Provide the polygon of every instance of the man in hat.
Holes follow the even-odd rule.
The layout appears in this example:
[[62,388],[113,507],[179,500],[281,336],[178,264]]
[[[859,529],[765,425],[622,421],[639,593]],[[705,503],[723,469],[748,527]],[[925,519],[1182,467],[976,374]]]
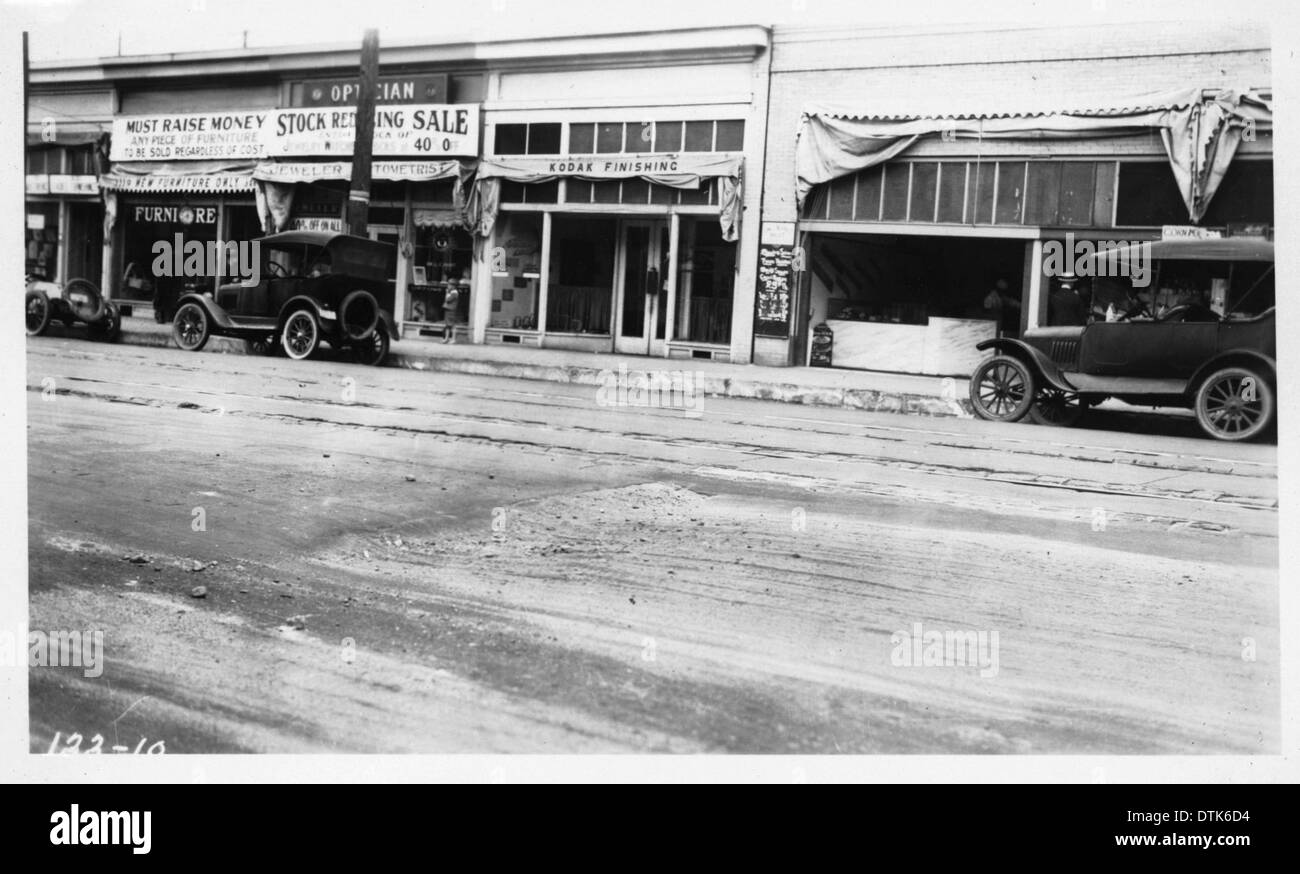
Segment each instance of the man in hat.
[[1048,324],[1052,326],[1086,326],[1088,312],[1078,287],[1078,278],[1072,273],[1065,273],[1058,277],[1049,295],[1048,306]]
[[1010,294],[1008,282],[1005,278],[998,278],[993,289],[988,292],[983,301],[983,308],[986,316],[998,322],[1001,335],[1015,337],[1019,331],[1021,302]]

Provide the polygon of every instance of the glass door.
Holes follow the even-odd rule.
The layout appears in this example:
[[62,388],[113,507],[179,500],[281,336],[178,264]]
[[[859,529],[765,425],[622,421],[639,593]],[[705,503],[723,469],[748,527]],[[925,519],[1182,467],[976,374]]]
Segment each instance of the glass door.
[[615,351],[627,354],[662,355],[665,335],[670,248],[670,234],[667,221],[633,220],[623,222],[621,238],[621,259],[620,286],[617,290]]

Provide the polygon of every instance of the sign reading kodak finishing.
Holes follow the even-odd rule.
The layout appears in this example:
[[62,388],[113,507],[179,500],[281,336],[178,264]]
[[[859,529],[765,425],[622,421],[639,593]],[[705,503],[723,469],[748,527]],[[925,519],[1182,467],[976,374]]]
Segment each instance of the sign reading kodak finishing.
[[[334,108],[258,110],[249,112],[216,112],[120,117],[113,121],[110,161],[240,160],[293,156],[322,156],[351,157],[355,133],[355,109],[340,107]],[[472,104],[422,104],[376,107],[373,153],[378,156],[477,156],[479,143],[479,106]]]

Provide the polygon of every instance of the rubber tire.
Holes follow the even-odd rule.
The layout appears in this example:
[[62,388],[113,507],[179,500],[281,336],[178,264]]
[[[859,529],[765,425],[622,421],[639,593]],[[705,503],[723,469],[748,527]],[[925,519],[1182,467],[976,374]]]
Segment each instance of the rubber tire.
[[[1198,387],[1194,401],[1194,410],[1198,423],[1206,434],[1216,439],[1234,442],[1249,440],[1266,431],[1272,424],[1276,414],[1276,398],[1272,383],[1258,372],[1247,367],[1231,366],[1212,373]],[[1261,414],[1253,426],[1241,432],[1230,433],[1216,429],[1210,419],[1210,412],[1206,407],[1211,390],[1222,379],[1241,379],[1252,378],[1255,383]]]
[[[976,415],[981,418],[992,421],[1014,422],[1023,419],[1033,405],[1036,389],[1034,376],[1032,372],[1022,361],[1009,356],[997,355],[981,362],[971,376],[969,393],[972,406]],[[1023,394],[1006,413],[998,414],[986,408],[980,396],[980,386],[985,376],[996,368],[1009,368],[1017,374],[1023,383]]]
[[[284,322],[281,330],[280,343],[284,353],[289,358],[295,360],[304,360],[308,358],[319,348],[321,340],[321,329],[318,319],[312,310],[305,308],[299,308],[290,313]],[[289,336],[291,327],[303,316],[309,321],[312,331],[311,341],[306,351],[298,352],[290,345]]]
[[388,355],[390,344],[387,331],[379,325],[369,339],[352,347],[354,359],[357,363],[367,366],[381,366]]
[[[1050,387],[1044,387],[1039,390],[1031,407],[1028,414],[1030,420],[1039,425],[1057,427],[1074,427],[1078,425],[1086,413],[1087,403],[1078,395]],[[1042,410],[1042,396],[1049,393],[1071,396],[1072,394],[1076,404],[1063,420],[1055,420],[1045,416]]]
[[88,334],[97,341],[112,343],[119,339],[121,332],[121,319],[120,310],[112,301],[105,303],[103,315],[99,321],[88,326]]
[[[88,280],[79,278],[70,280],[65,286],[61,296],[67,305],[69,310],[78,319],[89,324],[97,323],[103,316],[106,303],[98,288]],[[95,303],[93,309],[79,309],[74,305],[72,296],[76,290],[80,290],[88,294]]]
[[[338,307],[337,314],[341,333],[348,340],[363,340],[369,337],[377,329],[380,318],[379,314],[380,310],[378,303],[374,296],[365,290],[354,290],[345,296]],[[356,331],[350,330],[345,315],[351,306],[360,300],[368,301],[372,315],[372,317],[364,330]]]
[[[198,352],[204,347],[211,334],[210,319],[205,309],[199,304],[192,301],[188,301],[179,307],[173,320],[173,328],[172,332],[173,340],[180,349],[191,352]],[[197,312],[198,318],[199,339],[188,347],[182,339],[181,326],[182,318],[187,312]]]
[[52,304],[47,293],[38,288],[27,291],[25,297],[25,315],[34,300],[38,300],[42,303],[43,312],[39,322],[34,325],[26,325],[26,336],[41,336],[48,329],[52,316]]

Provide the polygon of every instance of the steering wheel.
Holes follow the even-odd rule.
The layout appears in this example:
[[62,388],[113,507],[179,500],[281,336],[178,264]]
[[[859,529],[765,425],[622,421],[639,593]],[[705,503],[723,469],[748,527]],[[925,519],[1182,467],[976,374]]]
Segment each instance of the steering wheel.
[[1118,321],[1130,321],[1138,318],[1144,316],[1150,317],[1150,312],[1148,306],[1144,301],[1136,300],[1133,306],[1122,313],[1119,317]]
[[266,265],[267,273],[273,278],[283,278],[288,276],[288,272],[284,266],[277,261],[267,260]]
[[1187,321],[1189,316],[1192,316],[1192,321],[1202,322],[1209,321],[1220,321],[1221,317],[1213,310],[1201,304],[1192,303],[1175,306],[1156,318],[1157,322],[1174,321]]

